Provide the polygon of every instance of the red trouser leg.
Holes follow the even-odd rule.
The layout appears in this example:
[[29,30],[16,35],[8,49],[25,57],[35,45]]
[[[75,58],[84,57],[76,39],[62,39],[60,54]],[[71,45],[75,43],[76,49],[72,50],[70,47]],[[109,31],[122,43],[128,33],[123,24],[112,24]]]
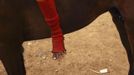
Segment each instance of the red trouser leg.
[[38,0],[37,2],[39,6],[41,11],[43,14],[45,20],[49,26],[51,30],[52,39],[53,47],[53,51],[51,52],[63,52],[65,50],[64,45],[64,39],[60,25],[59,18],[58,14],[56,9],[54,0]]

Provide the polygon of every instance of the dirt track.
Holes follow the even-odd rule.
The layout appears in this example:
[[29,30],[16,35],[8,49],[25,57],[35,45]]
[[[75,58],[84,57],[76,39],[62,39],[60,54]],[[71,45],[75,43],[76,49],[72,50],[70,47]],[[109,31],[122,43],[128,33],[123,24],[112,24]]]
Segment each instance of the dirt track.
[[[127,75],[129,65],[128,67],[128,65],[127,58],[125,50],[122,45],[117,31],[115,27],[113,21],[112,23],[111,17],[109,13],[105,13],[98,18],[92,23],[88,26],[78,31],[74,32],[70,34],[65,35],[65,43],[67,51],[67,55],[60,61],[53,60],[51,57],[52,57],[51,50],[51,39],[45,39],[36,41],[26,42],[23,45],[25,49],[25,54],[24,52],[25,59],[25,63],[27,71],[27,75]],[[108,69],[108,73],[104,74],[98,74],[99,70],[103,69],[106,68]],[[2,65],[0,65],[0,75],[6,75]]]

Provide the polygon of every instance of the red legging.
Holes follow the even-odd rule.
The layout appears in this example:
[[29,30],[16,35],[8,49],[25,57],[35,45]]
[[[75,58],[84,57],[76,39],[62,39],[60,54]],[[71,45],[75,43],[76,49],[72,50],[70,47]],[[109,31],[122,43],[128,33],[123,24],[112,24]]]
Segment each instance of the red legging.
[[37,0],[38,6],[39,4],[40,9],[43,14],[45,20],[49,26],[51,30],[52,39],[53,47],[53,51],[51,52],[63,52],[65,50],[64,45],[64,39],[60,25],[59,18],[55,5],[55,1],[53,0]]

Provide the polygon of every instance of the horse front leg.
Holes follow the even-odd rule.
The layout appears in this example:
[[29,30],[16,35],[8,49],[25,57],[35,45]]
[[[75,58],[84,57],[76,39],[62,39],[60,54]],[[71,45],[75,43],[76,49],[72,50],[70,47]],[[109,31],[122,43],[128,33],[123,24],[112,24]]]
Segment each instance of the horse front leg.
[[[122,43],[125,48],[127,53],[128,59],[130,66],[130,70],[129,75],[134,75],[132,74],[133,70],[133,67],[132,67],[134,59],[133,61],[134,57],[133,52],[133,49],[131,49],[130,43],[128,39],[128,36],[126,30],[123,16],[121,14],[117,8],[113,8],[109,10],[111,11],[110,12],[112,16],[113,20],[113,21],[115,24],[119,33],[121,40]],[[129,37],[129,39],[130,39],[130,38]]]
[[26,73],[24,65],[23,53],[23,49],[20,43],[19,45],[17,44],[7,44],[1,47],[0,48],[1,49],[0,52],[0,57],[5,68],[8,75],[26,75]]
[[129,75],[134,75],[134,19],[130,18],[132,19],[126,19],[125,26],[128,36],[128,38],[131,48],[131,57],[128,58],[131,59],[129,63],[130,65]]

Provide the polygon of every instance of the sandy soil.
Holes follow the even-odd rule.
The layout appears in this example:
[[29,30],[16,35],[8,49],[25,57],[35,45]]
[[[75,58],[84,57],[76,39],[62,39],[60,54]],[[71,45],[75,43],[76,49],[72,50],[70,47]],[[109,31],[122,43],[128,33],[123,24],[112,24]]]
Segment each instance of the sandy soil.
[[[95,21],[88,26],[78,31],[65,35],[65,43],[67,51],[67,53],[65,57],[61,60],[60,61],[54,60],[50,57],[52,57],[51,50],[51,39],[46,39],[38,40],[27,42],[26,41],[23,45],[25,49],[25,54],[24,52],[25,60],[25,64],[27,71],[27,75],[127,75],[128,71],[128,65],[127,58],[125,50],[122,45],[120,41],[120,39],[118,33],[116,29],[109,13],[105,13],[97,18]],[[6,73],[1,63],[0,65],[0,75],[6,75]],[[105,74],[102,74],[98,72],[101,71],[99,70],[107,68],[108,70],[109,71]]]

